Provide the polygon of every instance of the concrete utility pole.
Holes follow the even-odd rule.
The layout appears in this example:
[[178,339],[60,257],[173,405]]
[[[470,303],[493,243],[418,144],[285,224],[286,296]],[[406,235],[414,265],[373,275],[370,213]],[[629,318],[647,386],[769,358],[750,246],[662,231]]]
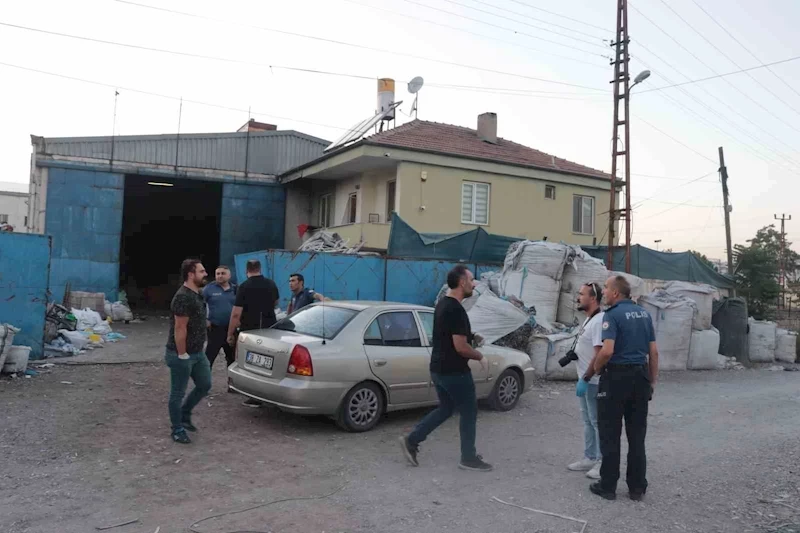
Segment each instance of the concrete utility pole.
[[728,178],[727,169],[725,165],[723,147],[718,148],[720,166],[719,170],[721,177],[724,207],[724,215],[726,234],[726,242],[728,274],[732,277],[734,272],[733,266],[731,237],[730,220],[730,213],[731,209],[729,203],[729,194],[727,182]]
[[781,288],[781,296],[780,307],[784,307],[785,295],[785,221],[787,220],[791,221],[791,214],[787,218],[785,214],[782,214],[780,218],[775,214],[773,219],[781,221],[781,231],[780,254],[779,260],[780,266],[779,284]]

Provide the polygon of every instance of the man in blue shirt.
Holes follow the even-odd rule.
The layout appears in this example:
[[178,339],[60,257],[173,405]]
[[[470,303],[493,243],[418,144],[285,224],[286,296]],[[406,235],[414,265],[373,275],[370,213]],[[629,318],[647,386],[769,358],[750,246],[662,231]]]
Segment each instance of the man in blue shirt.
[[598,424],[602,462],[599,481],[590,486],[591,492],[609,500],[616,499],[616,488],[620,475],[620,444],[622,424],[624,418],[629,448],[626,479],[631,500],[640,501],[647,490],[645,441],[648,410],[648,403],[652,397],[658,373],[658,353],[652,320],[645,309],[633,303],[630,298],[631,288],[624,276],[614,276],[605,281],[604,299],[609,306],[603,317],[602,334],[603,345],[595,360],[595,372],[601,376],[597,396]]
[[208,341],[206,349],[206,355],[212,368],[220,349],[224,349],[227,366],[230,366],[235,361],[234,347],[227,343],[227,330],[236,296],[236,286],[230,283],[231,275],[230,269],[224,265],[220,265],[215,272],[215,281],[206,286],[203,291],[203,298],[207,304],[208,314],[207,324],[208,330]]
[[329,301],[329,299],[324,297],[321,293],[317,293],[313,289],[305,288],[304,283],[304,275],[295,273],[290,276],[289,284],[292,295],[287,310],[287,315],[308,305],[316,301]]

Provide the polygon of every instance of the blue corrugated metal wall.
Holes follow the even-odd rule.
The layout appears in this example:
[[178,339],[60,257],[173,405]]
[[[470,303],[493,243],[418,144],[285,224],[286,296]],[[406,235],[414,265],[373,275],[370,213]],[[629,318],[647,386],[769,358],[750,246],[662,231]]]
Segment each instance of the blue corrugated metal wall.
[[48,284],[49,286],[51,252],[51,237],[44,235],[23,234],[0,232],[0,323],[8,323],[22,330],[15,336],[13,344],[32,347],[31,358],[42,358]]
[[[220,226],[220,263],[232,266],[235,255],[266,248],[281,248],[284,244],[285,190],[277,185],[248,185],[232,183],[224,183],[223,188],[222,208]],[[237,265],[235,272],[240,283],[244,279]]]
[[118,288],[120,240],[124,191],[124,175],[86,170],[51,168],[48,176],[46,233],[52,236],[52,250],[50,288],[53,299],[59,302],[63,300],[65,286],[69,282],[73,290],[105,293],[109,300],[116,301]]
[[[286,309],[289,298],[288,279],[291,274],[297,272],[304,276],[306,286],[337,300],[370,300],[399,302],[431,306],[446,279],[447,273],[456,263],[433,260],[410,260],[340,254],[319,254],[281,250],[264,250],[235,255],[236,270],[241,280],[245,279],[245,262],[250,259],[258,259],[262,262],[264,274],[277,282],[280,292],[280,307]],[[484,272],[502,269],[500,265],[472,265],[468,267],[478,276]]]

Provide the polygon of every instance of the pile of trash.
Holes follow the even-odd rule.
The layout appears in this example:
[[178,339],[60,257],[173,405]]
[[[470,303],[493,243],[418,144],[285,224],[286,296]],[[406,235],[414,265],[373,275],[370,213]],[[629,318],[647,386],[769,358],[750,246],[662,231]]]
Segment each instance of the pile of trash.
[[772,363],[776,362],[793,363],[797,360],[796,348],[797,344],[797,334],[778,327],[775,322],[754,320],[751,316],[748,320],[749,332],[749,360],[754,363]]
[[0,324],[0,372],[8,374],[15,374],[26,371],[28,361],[31,347],[25,346],[13,346],[14,337],[22,330],[10,324]]
[[345,240],[337,233],[333,233],[321,230],[319,230],[309,237],[298,249],[298,251],[319,253],[320,252],[331,252],[349,254],[357,254],[365,244],[363,241],[358,243],[354,246],[349,246],[349,239]]
[[[44,358],[73,356],[83,353],[87,350],[92,350],[103,347],[107,343],[113,343],[126,338],[124,335],[113,331],[109,322],[112,318],[111,314],[104,320],[97,311],[88,308],[82,309],[72,309],[71,314],[75,319],[74,328],[63,328],[57,329],[56,334],[53,338],[49,338],[44,346]],[[126,305],[127,313],[131,313]]]

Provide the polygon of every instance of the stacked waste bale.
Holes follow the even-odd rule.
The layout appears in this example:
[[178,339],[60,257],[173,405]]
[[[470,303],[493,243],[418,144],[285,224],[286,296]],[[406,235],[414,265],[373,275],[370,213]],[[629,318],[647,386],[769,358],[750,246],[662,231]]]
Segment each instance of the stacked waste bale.
[[751,362],[758,363],[770,363],[775,361],[775,354],[777,338],[777,327],[776,323],[768,321],[758,321],[751,317],[748,319],[749,333],[749,357]]
[[657,290],[639,299],[639,304],[650,314],[655,330],[659,354],[659,369],[665,371],[687,370],[688,366],[692,336],[692,326],[697,310],[695,302],[685,297],[672,295],[663,290]]
[[665,290],[668,294],[689,299],[695,303],[697,311],[693,319],[687,368],[691,370],[712,370],[720,367],[719,349],[720,345],[720,335],[718,330],[712,326],[714,301],[719,298],[718,290],[710,285],[677,281],[670,281],[665,286]]
[[794,363],[797,358],[796,347],[797,349],[797,334],[785,329],[778,328],[776,331],[776,339],[775,360],[780,362],[789,363]]
[[565,266],[563,274],[557,312],[557,321],[567,326],[581,325],[586,318],[585,312],[578,310],[577,299],[582,286],[589,283],[597,283],[602,288],[609,275],[604,263],[600,260],[591,256],[576,246],[574,247],[575,257],[572,263]]

